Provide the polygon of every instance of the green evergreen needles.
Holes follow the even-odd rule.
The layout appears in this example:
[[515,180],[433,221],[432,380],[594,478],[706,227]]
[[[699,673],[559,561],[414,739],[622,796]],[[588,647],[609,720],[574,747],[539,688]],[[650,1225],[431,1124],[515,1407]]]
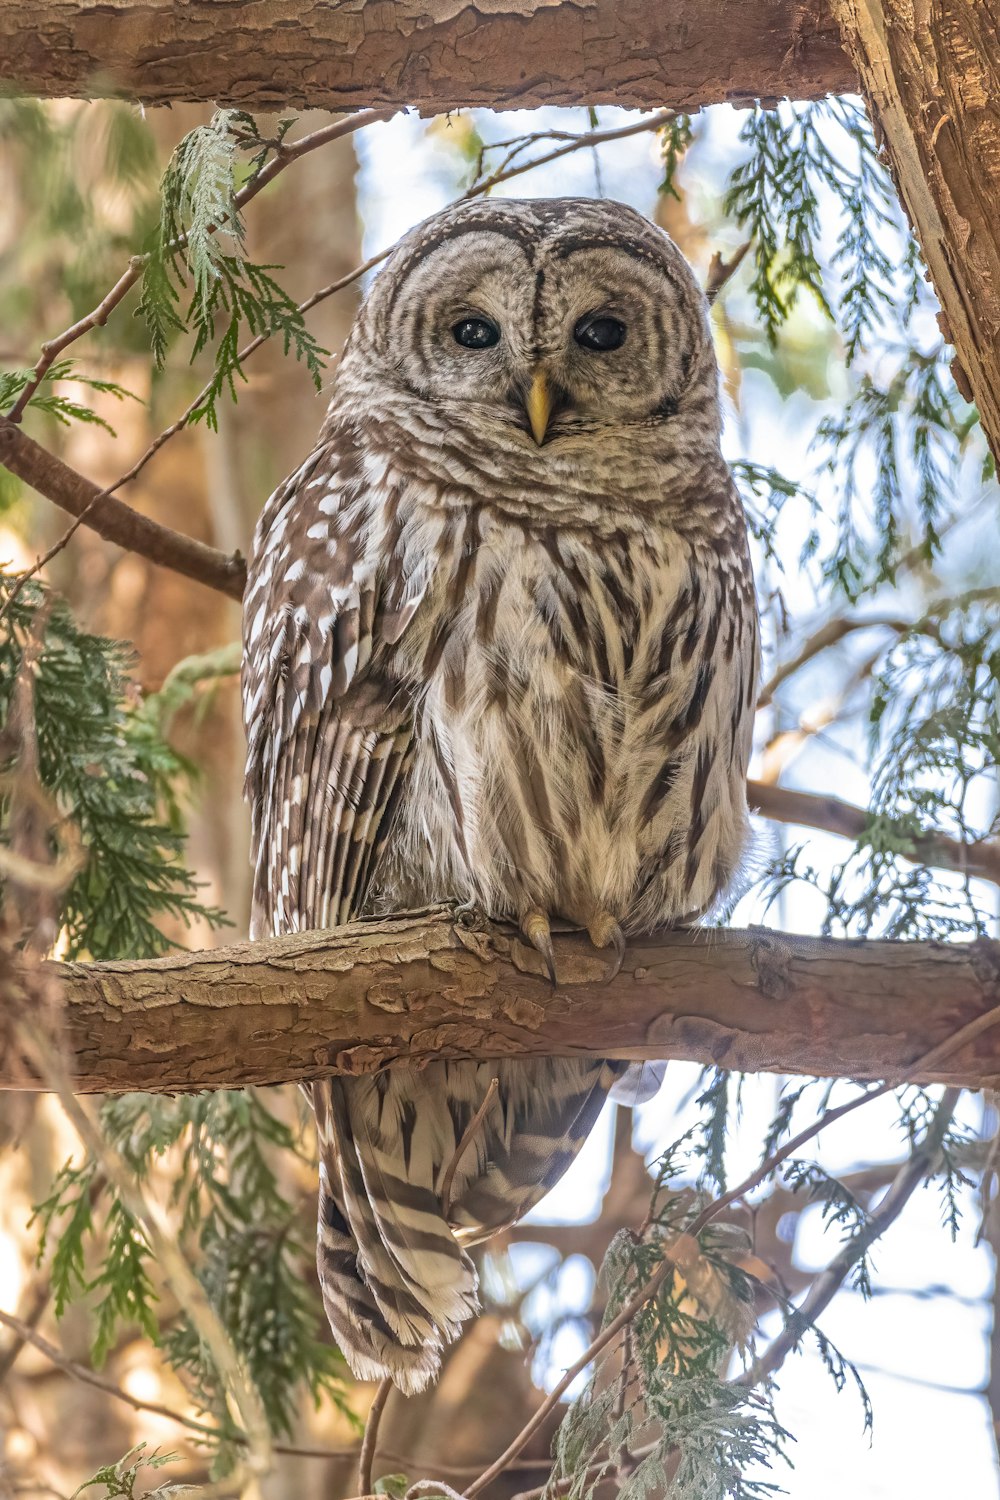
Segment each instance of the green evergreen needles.
[[[52,599],[34,677],[34,707],[41,785],[54,801],[60,817],[76,826],[85,853],[84,865],[62,896],[60,916],[67,958],[118,959],[155,956],[174,945],[159,925],[166,919],[188,923],[197,917],[217,927],[225,921],[224,913],[200,900],[196,878],[182,861],[185,839],[178,800],[180,787],[194,775],[194,768],[167,743],[149,715],[126,705],[132,650],[124,643],[81,631],[64,602]],[[10,604],[0,635],[0,724],[6,723],[26,640],[44,594],[30,583]],[[7,838],[7,800],[0,801],[0,838]],[[0,579],[0,606],[10,601],[12,581]],[[6,771],[16,768],[17,746],[8,746]]]

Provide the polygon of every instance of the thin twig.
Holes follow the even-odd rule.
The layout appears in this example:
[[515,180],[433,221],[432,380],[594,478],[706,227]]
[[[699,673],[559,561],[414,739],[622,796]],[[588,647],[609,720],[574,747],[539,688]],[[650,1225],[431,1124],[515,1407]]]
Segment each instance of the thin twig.
[[[9,421],[17,423],[57,357],[66,348],[94,328],[105,325],[110,315],[136,284],[151,257],[148,253],[131,257],[126,270],[93,310],[54,338],[43,343],[32,376],[7,415]],[[233,197],[236,210],[241,210],[294,161],[311,151],[373,123],[386,120],[397,112],[396,107],[366,110],[339,120],[293,142],[276,144],[274,157]],[[183,249],[187,242],[187,234],[180,234],[164,251],[173,254]],[[208,227],[207,233],[215,233],[230,221],[226,214],[219,222]]]
[[367,1418],[364,1435],[359,1457],[358,1480],[360,1496],[372,1495],[372,1473],[381,1418],[393,1386],[392,1378],[386,1375],[377,1388]]
[[[895,1083],[885,1083],[868,1090],[844,1104],[828,1110],[774,1153],[735,1188],[717,1198],[698,1214],[682,1235],[663,1247],[664,1258],[655,1272],[627,1301],[616,1316],[602,1329],[587,1349],[567,1371],[500,1457],[465,1490],[467,1500],[471,1500],[504,1471],[511,1459],[516,1458],[568,1388],[656,1293],[675,1267],[675,1256],[689,1253],[703,1229],[732,1203],[753,1191],[780,1163],[827,1127],[862,1106],[899,1086]],[[957,1031],[944,1042],[917,1059],[907,1071],[912,1077],[966,1044],[990,1026],[1000,1024],[999,1006]]]
[[464,192],[458,201],[472,199],[487,193],[500,183],[511,180],[537,167],[551,163],[579,150],[643,133],[656,131],[669,124],[676,118],[676,110],[664,109],[629,125],[620,127],[594,130],[570,137],[568,142],[547,153],[524,162],[502,167]]
[[27,1344],[37,1349],[55,1366],[76,1380],[128,1405],[135,1411],[142,1411],[168,1419],[198,1434],[217,1439],[223,1436],[238,1442],[243,1435],[236,1432],[224,1432],[218,1428],[202,1423],[160,1403],[147,1401],[134,1396],[118,1385],[68,1356],[37,1332],[32,1323],[0,1310],[0,1323],[9,1328],[17,1337],[20,1348]]
[[[24,1320],[13,1319],[15,1337],[0,1358],[0,1386],[3,1385],[25,1346],[32,1341],[32,1336],[50,1301],[52,1293],[51,1283],[47,1278],[35,1285],[29,1309]],[[0,1319],[11,1323],[11,1315],[5,1315],[0,1311]]]
[[483,1121],[493,1098],[499,1089],[499,1078],[493,1077],[484,1097],[475,1113],[467,1125],[446,1170],[439,1195],[442,1206],[443,1217],[448,1220],[452,1204],[451,1198],[453,1182],[457,1168]]
[[836,1294],[848,1273],[898,1217],[915,1190],[931,1171],[962,1091],[956,1087],[944,1091],[923,1141],[898,1171],[885,1195],[858,1232],[847,1241],[821,1274],[813,1282],[807,1294],[788,1319],[782,1331],[748,1370],[731,1383],[735,1386],[752,1388],[775,1373],[788,1355],[801,1341]]
[[83,525],[98,503],[110,494],[110,490],[106,490],[95,495],[57,541],[38,557],[26,571],[18,576],[0,610],[0,622],[5,618],[29,580],[40,574],[43,568],[66,547],[78,529]]

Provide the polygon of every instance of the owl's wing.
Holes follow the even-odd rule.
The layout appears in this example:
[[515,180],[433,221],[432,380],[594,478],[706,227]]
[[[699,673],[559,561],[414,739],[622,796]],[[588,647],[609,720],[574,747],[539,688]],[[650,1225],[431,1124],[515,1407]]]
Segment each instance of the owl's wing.
[[[408,544],[393,495],[372,489],[347,445],[334,439],[322,445],[267,503],[255,537],[244,607],[244,709],[248,738],[247,793],[251,803],[255,878],[252,929],[254,936],[335,925],[357,913],[388,832],[412,754],[412,693],[393,671],[393,648],[405,632],[426,591],[431,563]],[[321,1165],[318,1266],[324,1301],[337,1339],[359,1375],[376,1377],[390,1367],[405,1390],[421,1389],[438,1366],[442,1327],[451,1337],[476,1305],[474,1268],[444,1223],[428,1156],[402,1149],[379,1108],[371,1111],[369,1080],[333,1078],[309,1086],[317,1118]],[[400,1119],[416,1118],[403,1081]]]
[[426,572],[409,565],[392,495],[372,491],[344,440],[324,441],[267,502],[255,535],[244,602],[243,702],[248,741],[246,794],[251,804],[254,877],[252,936],[340,925],[359,911],[389,828],[411,755],[412,725],[409,696],[392,676],[386,653],[409,625],[426,588]]

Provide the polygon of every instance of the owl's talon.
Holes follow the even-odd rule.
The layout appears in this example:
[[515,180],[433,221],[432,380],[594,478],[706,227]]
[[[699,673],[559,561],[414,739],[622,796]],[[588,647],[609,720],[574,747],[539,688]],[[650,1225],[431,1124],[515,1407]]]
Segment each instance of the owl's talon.
[[537,908],[530,908],[521,920],[521,930],[528,941],[541,955],[545,963],[548,976],[553,986],[557,984],[554,949],[552,944],[550,924],[547,915]]
[[603,982],[607,984],[612,982],[620,972],[625,957],[626,947],[625,937],[617,920],[606,911],[599,911],[588,924],[588,932],[592,943],[597,949],[613,948],[614,956]]

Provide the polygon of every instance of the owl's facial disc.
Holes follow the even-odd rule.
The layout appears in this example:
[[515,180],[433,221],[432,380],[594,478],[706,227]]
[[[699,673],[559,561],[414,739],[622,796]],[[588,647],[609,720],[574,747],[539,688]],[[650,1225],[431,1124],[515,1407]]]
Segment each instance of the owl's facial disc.
[[665,235],[625,205],[568,200],[527,204],[509,200],[465,205],[426,222],[399,249],[371,296],[380,382],[388,376],[447,421],[453,443],[478,453],[494,433],[497,445],[514,451],[523,443],[525,461],[532,465],[614,431],[634,436],[663,433],[694,384],[699,384],[701,404],[715,410],[717,378],[702,296],[686,263]]

